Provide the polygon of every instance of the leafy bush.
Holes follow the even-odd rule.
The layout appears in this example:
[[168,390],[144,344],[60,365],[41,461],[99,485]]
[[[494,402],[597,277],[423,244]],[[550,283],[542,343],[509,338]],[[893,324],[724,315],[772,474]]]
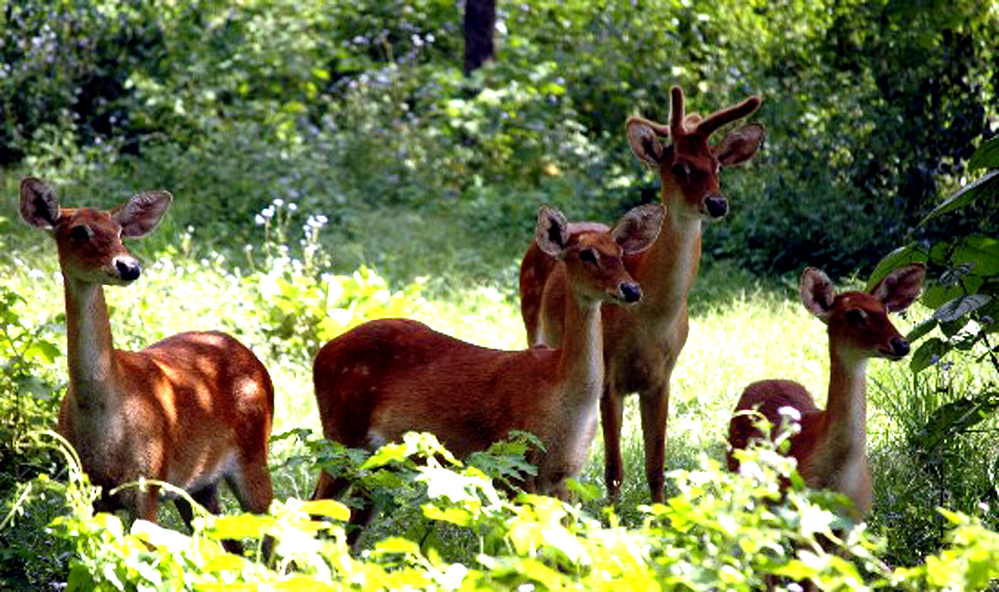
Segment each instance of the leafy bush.
[[[915,241],[892,252],[878,264],[868,284],[873,285],[893,267],[912,261],[927,263],[930,280],[920,301],[933,312],[930,317],[915,326],[906,337],[913,343],[921,342],[909,361],[914,377],[906,396],[915,401],[903,405],[904,445],[910,479],[914,473],[921,477],[895,493],[906,501],[898,504],[912,520],[905,520],[906,532],[896,535],[907,543],[892,546],[904,559],[921,556],[938,545],[943,525],[939,520],[928,520],[930,506],[946,503],[950,507],[971,513],[984,512],[986,523],[994,528],[999,523],[988,509],[999,502],[999,484],[996,480],[999,456],[995,435],[999,428],[999,344],[995,341],[999,326],[994,320],[999,316],[999,240],[973,231],[966,234],[955,234],[937,242]],[[923,226],[979,201],[994,203],[999,195],[999,171],[992,170],[962,188],[926,216]],[[999,169],[999,138],[994,138],[976,151],[970,161],[970,168]],[[953,373],[973,373],[975,378],[956,388]]]
[[[876,543],[862,527],[854,527],[841,539],[832,530],[846,525],[826,507],[827,498],[802,491],[800,477],[781,503],[777,479],[791,476],[794,464],[769,445],[744,453],[742,472],[733,475],[705,458],[700,469],[673,473],[680,493],[663,504],[644,509],[646,516],[642,529],[623,529],[609,510],[604,524],[569,504],[541,496],[521,495],[512,500],[500,493],[479,469],[459,463],[430,436],[412,435],[371,455],[365,453],[348,463],[373,475],[391,466],[393,476],[382,482],[385,489],[406,482],[424,491],[421,510],[426,524],[464,529],[477,541],[475,555],[459,562],[443,559],[432,539],[391,536],[377,542],[370,551],[352,557],[346,546],[342,523],[350,511],[336,501],[301,502],[293,499],[275,503],[269,515],[212,516],[200,510],[190,537],[139,520],[126,532],[117,517],[91,513],[94,492],[77,466],[65,491],[70,514],[53,521],[52,533],[73,543],[75,549],[68,589],[128,589],[169,586],[184,589],[237,585],[274,586],[284,589],[398,588],[429,589],[509,589],[525,585],[548,589],[583,587],[587,589],[642,588],[755,590],[761,588],[767,575],[810,578],[826,589],[867,589],[891,584],[907,589],[978,589],[999,576],[999,535],[958,513],[944,513],[955,526],[948,548],[922,565],[892,570],[875,558]],[[220,539],[236,537],[255,542],[248,558],[224,553]],[[259,555],[264,535],[276,539],[272,558]],[[829,553],[818,540],[823,537],[837,542],[837,553]],[[314,522],[310,516],[326,516],[334,522]],[[327,538],[314,538],[320,530],[328,533]]]

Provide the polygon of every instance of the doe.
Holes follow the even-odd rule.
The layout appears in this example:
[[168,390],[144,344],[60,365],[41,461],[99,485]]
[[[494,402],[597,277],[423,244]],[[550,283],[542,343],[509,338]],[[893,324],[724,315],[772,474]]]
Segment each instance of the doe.
[[[826,409],[818,409],[808,391],[799,383],[786,380],[766,380],[751,384],[744,391],[736,407],[737,414],[731,419],[728,440],[732,450],[747,448],[750,440],[761,436],[751,415],[743,412],[755,409],[779,429],[782,424],[781,409],[792,408],[800,417],[800,432],[790,438],[789,456],[796,458],[799,472],[809,487],[832,490],[843,494],[853,501],[852,518],[862,520],[869,514],[872,503],[871,474],[866,449],[866,368],[869,359],[878,357],[898,360],[908,354],[910,347],[888,318],[888,312],[901,312],[913,303],[920,293],[925,273],[923,264],[913,264],[898,269],[889,274],[869,292],[851,291],[838,294],[826,274],[815,268],[806,269],[801,278],[800,295],[805,308],[828,326],[830,376]],[[728,458],[729,469],[738,470],[739,462],[730,451]]]
[[[559,211],[543,206],[539,209],[535,237],[540,250],[559,261],[553,273],[563,275],[572,292],[564,311],[565,336],[559,349],[539,347],[518,351],[503,351],[479,347],[432,330],[420,322],[401,319],[374,320],[358,327],[323,345],[314,362],[314,383],[325,438],[353,447],[373,447],[399,439],[408,431],[430,431],[459,458],[485,448],[517,429],[535,434],[545,447],[530,458],[538,473],[522,484],[527,491],[565,497],[564,479],[579,473],[596,429],[598,407],[603,381],[601,303],[633,304],[641,299],[641,289],[625,269],[622,257],[648,248],[658,236],[666,210],[660,203],[632,208],[611,230],[571,235],[568,222]],[[313,498],[328,498],[340,495],[349,483],[322,472]],[[355,515],[354,524],[367,522],[373,509],[369,507]]]
[[[194,499],[216,514],[220,509],[218,484],[226,479],[244,511],[266,513],[273,496],[267,461],[274,402],[273,387],[267,370],[249,349],[231,336],[218,332],[186,332],[175,335],[136,352],[114,349],[103,285],[129,285],[141,275],[140,264],[122,244],[122,237],[139,238],[154,230],[173,199],[165,190],[138,194],[109,212],[86,208],[60,208],[55,191],[37,178],[24,178],[20,187],[20,214],[28,224],[48,232],[55,240],[64,281],[69,377],[69,386],[59,412],[58,431],[75,447],[85,472],[104,492],[97,504],[99,510],[125,509],[134,517],[156,522],[159,488],[128,489],[110,497],[109,488],[144,477],[167,482],[188,491]],[[181,497],[174,500],[182,518],[190,525],[193,509]]]

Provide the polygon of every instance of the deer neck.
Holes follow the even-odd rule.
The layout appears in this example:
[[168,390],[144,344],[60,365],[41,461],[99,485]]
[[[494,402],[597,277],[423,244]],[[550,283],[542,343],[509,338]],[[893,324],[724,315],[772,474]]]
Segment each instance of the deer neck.
[[638,314],[669,320],[685,308],[687,297],[697,277],[701,253],[702,218],[684,213],[685,208],[677,204],[683,199],[678,188],[665,185],[662,199],[667,205],[667,213],[660,235],[651,247],[640,255],[638,264],[632,274],[643,289],[643,301],[637,309]]
[[94,405],[107,406],[113,403],[115,380],[115,371],[112,338],[106,302],[102,285],[78,280],[64,273],[69,375],[77,405],[84,406]]
[[570,407],[595,405],[602,390],[604,369],[603,352],[603,336],[601,318],[601,302],[572,292],[566,303],[563,338],[561,343],[557,375],[561,381],[564,398],[563,404]]
[[866,375],[867,359],[838,350],[830,343],[831,364],[828,396],[825,412],[827,420],[827,444],[844,455],[866,453]]

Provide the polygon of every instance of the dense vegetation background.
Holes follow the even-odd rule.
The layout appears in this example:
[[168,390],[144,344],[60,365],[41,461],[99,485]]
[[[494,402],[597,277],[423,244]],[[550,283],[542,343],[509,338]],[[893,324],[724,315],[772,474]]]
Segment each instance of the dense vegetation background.
[[[12,444],[34,427],[50,427],[65,384],[61,307],[52,246],[16,219],[17,183],[27,173],[54,183],[66,204],[109,207],[144,189],[167,188],[177,199],[165,224],[134,249],[151,264],[140,285],[112,294],[117,345],[132,348],[184,328],[225,328],[252,344],[291,396],[275,434],[310,416],[308,365],[318,344],[368,317],[417,314],[467,338],[495,334],[490,346],[522,347],[523,333],[516,316],[516,272],[540,203],[555,203],[572,219],[612,220],[630,206],[657,198],[655,180],[632,156],[622,129],[629,114],[666,120],[670,85],[683,86],[692,110],[709,112],[756,93],[765,101],[753,118],[767,126],[766,143],[752,164],[723,174],[732,213],[704,232],[705,271],[694,294],[695,330],[730,343],[797,333],[807,321],[789,296],[800,267],[814,265],[845,279],[866,278],[895,247],[910,245],[904,256],[929,260],[940,287],[918,321],[959,295],[995,294],[996,183],[962,207],[919,224],[940,202],[981,175],[968,167],[971,155],[999,131],[999,7],[977,0],[582,1],[498,2],[495,27],[496,59],[465,75],[462,3],[454,0],[213,0],[191,1],[33,0],[0,4],[0,289],[3,330],[3,497],[9,508],[36,474],[60,474],[61,456]],[[996,350],[986,338],[957,342],[962,330],[985,336],[997,302],[978,299],[932,322],[936,342],[917,356],[920,375],[898,368],[879,376],[872,453],[881,472],[874,528],[888,540],[889,562],[913,566],[945,543],[943,520],[931,510],[941,504],[980,516],[997,527]],[[0,547],[4,579],[62,577],[69,553],[39,528],[60,504],[49,496],[49,513],[40,511]],[[697,427],[678,428],[680,466],[695,466],[700,422],[716,437],[740,383],[802,367],[776,364],[735,371],[709,403],[678,402]],[[274,446],[285,466],[283,496],[308,496],[312,472],[289,437]],[[637,524],[643,484],[637,483],[621,513]],[[807,358],[820,393],[824,345]],[[679,370],[680,392],[696,379]],[[35,541],[53,549],[40,560]],[[699,361],[695,340],[684,355]]]

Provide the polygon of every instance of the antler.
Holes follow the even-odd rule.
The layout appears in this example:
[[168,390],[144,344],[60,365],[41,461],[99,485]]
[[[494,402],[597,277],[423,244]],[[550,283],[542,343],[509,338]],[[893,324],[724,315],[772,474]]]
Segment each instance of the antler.
[[[706,138],[719,128],[728,123],[747,116],[754,112],[759,106],[761,102],[760,98],[754,95],[735,105],[721,110],[700,121],[692,133],[698,134]],[[674,86],[674,101],[678,89]],[[682,101],[682,91],[680,94]]]

